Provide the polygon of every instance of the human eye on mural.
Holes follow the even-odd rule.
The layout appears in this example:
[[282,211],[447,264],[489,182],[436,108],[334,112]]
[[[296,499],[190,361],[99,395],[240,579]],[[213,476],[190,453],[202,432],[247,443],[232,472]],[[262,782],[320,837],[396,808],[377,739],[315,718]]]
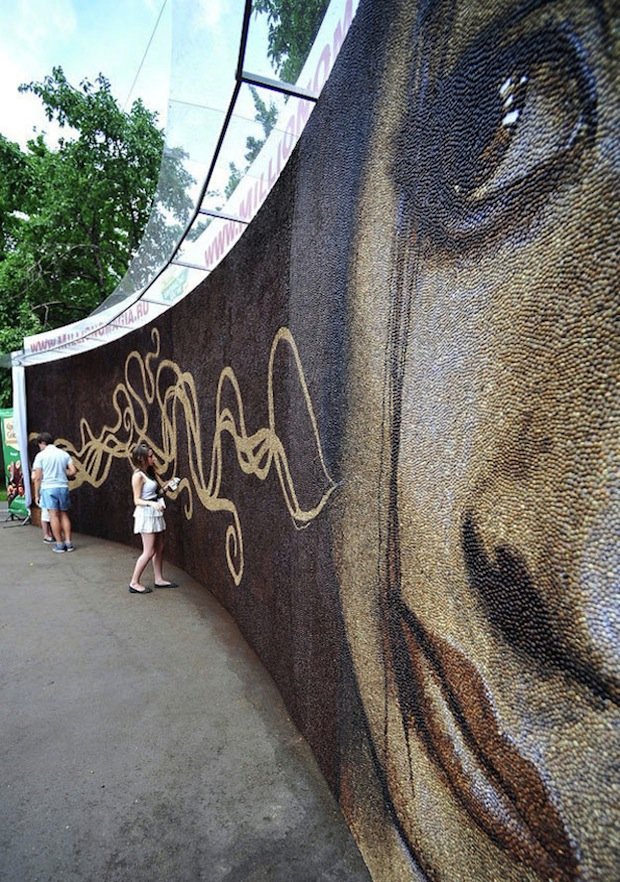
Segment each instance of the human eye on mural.
[[[435,41],[422,50],[420,62],[413,69],[409,111],[396,141],[395,179],[406,205],[405,209],[440,246],[459,247],[501,225],[500,236],[508,224],[521,223],[574,166],[595,138],[597,94],[592,66],[577,23],[534,3],[527,14],[513,14],[487,27],[450,65],[449,47]],[[418,86],[422,76],[427,80],[424,90]]]
[[[615,762],[606,739],[620,703],[620,656],[608,633],[617,631],[612,572],[612,492],[609,468],[618,442],[605,419],[605,401],[614,388],[607,309],[614,296],[613,241],[608,220],[618,181],[618,162],[610,160],[616,124],[610,23],[602,3],[416,3],[402,13],[397,37],[411,46],[411,70],[388,62],[383,90],[403,103],[378,107],[362,195],[359,241],[372,246],[385,222],[372,214],[373,191],[391,187],[394,210],[393,246],[384,263],[356,260],[350,302],[354,323],[383,328],[372,356],[352,339],[349,408],[358,420],[347,428],[345,473],[359,474],[364,493],[351,483],[345,488],[345,513],[368,508],[362,539],[344,518],[342,543],[337,550],[346,632],[370,739],[368,751],[411,862],[411,878],[466,882],[485,880],[590,880],[618,875],[618,847],[585,806],[600,799],[613,814]],[[354,800],[347,810],[353,826],[368,822]],[[382,412],[380,442],[363,444],[375,433],[371,413]],[[564,753],[567,736],[588,772]],[[359,756],[343,772],[345,799]],[[369,382],[367,364],[373,360],[380,378]],[[581,244],[587,216],[588,252]]]

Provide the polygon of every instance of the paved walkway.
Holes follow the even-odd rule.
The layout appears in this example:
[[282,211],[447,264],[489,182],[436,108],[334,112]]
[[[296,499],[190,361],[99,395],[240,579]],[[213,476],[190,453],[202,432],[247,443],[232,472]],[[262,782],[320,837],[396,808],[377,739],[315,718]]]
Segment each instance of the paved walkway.
[[56,555],[43,543],[40,528],[2,522],[0,531],[3,573],[0,590],[0,878],[3,882],[165,882],[368,882],[369,875],[308,747],[289,718],[271,678],[240,635],[234,622],[209,593],[177,568],[169,567],[166,574],[181,586],[142,597],[130,595],[126,587],[135,557],[133,549],[78,534],[74,554]]

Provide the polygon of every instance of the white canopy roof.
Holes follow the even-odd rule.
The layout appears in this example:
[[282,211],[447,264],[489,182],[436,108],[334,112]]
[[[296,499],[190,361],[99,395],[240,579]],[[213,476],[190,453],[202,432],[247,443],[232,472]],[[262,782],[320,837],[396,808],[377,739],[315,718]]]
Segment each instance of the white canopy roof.
[[[167,236],[149,234],[148,224],[144,239],[119,287],[87,318],[52,331],[25,338],[22,349],[11,354],[14,367],[64,358],[105,344],[154,319],[195,288],[235,244],[268,195],[299,138],[337,56],[358,5],[358,0],[332,0],[296,85],[278,81],[267,58],[266,23],[253,13],[251,0],[231,0],[225,34],[236,34],[236,41],[227,45],[221,33],[197,15],[200,5],[187,0],[173,0],[172,55],[166,140],[155,206],[168,177],[169,151],[183,149],[183,163],[195,182],[190,193],[192,208],[187,217],[162,219],[161,210],[148,223],[169,224],[168,232],[181,229],[169,254],[156,254],[151,243]],[[267,106],[273,101],[278,110],[277,121],[257,157],[228,199],[223,194],[230,176],[230,163],[243,168],[247,137],[264,138],[263,128],[256,120],[251,88],[255,88]]]

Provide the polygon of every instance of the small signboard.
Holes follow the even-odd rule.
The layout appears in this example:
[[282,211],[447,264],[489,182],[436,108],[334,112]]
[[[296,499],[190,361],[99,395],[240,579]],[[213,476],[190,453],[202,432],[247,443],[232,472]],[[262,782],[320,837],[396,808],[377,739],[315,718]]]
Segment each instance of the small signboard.
[[8,510],[10,515],[23,519],[29,517],[29,511],[26,503],[24,489],[25,485],[24,480],[23,466],[17,438],[14,430],[13,409],[0,409],[0,427],[2,438],[2,452],[5,470]]

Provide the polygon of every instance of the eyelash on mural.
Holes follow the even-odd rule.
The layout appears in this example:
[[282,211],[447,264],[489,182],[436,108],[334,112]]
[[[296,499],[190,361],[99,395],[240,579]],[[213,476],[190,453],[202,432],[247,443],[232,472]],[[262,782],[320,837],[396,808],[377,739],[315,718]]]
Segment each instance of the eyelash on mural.
[[566,24],[550,26],[499,44],[486,35],[467,50],[449,75],[433,85],[432,96],[416,107],[415,98],[396,142],[395,183],[403,197],[403,209],[420,232],[442,247],[461,246],[511,220],[522,219],[523,213],[537,206],[594,140],[596,133],[596,85],[583,47],[575,31]]

